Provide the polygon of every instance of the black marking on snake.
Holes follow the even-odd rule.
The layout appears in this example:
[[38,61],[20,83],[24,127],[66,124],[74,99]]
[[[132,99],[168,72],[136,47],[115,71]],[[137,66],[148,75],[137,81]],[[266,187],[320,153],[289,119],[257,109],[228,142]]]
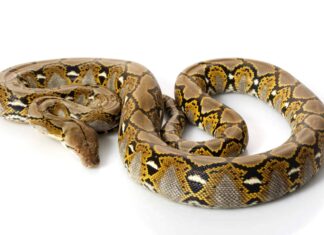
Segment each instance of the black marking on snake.
[[[15,111],[20,112],[26,108],[27,104],[24,102],[29,101],[25,99],[21,99],[21,97],[18,97],[14,95],[13,95],[8,98],[8,102],[7,106],[12,108]],[[19,101],[23,104],[16,103],[18,104],[13,104],[18,101]]]
[[[152,181],[148,178],[146,180],[145,178],[144,185],[144,186],[151,190],[155,191],[156,193],[156,188],[155,190],[154,185]],[[152,187],[147,186],[149,185]]]
[[[197,170],[193,169],[189,171],[188,171],[186,175],[187,181],[189,185],[192,192],[196,193],[203,189],[204,185],[203,181],[207,182],[209,178],[207,174],[204,172]],[[196,180],[192,177],[198,177],[200,178]]]
[[[243,183],[246,189],[248,189],[249,193],[255,193],[259,192],[263,185],[262,182],[263,182],[263,177],[262,175],[257,169],[253,168],[245,168],[246,172],[244,176],[244,180]],[[252,178],[257,178],[261,183],[257,183],[251,184],[247,183],[246,179],[247,180]],[[238,167],[238,164],[232,163],[236,167]]]
[[251,200],[247,201],[247,205],[257,204],[263,202],[258,198],[252,198],[254,199],[249,199]]
[[73,71],[74,72],[77,74],[81,73],[80,72],[79,65],[74,66],[70,65],[65,68],[67,68],[66,75],[68,76],[72,83],[76,80],[75,79],[80,75],[74,75],[72,74],[68,75],[69,73]]
[[201,205],[206,206],[208,206],[208,203],[206,201],[202,200],[197,197],[192,196],[187,198],[182,202],[188,203],[192,202],[196,202]]
[[134,145],[130,144],[128,146],[128,152],[129,154],[133,154],[134,152]]
[[[108,80],[108,74],[109,74],[108,70],[109,69],[104,66],[100,66],[99,64],[100,67],[99,76],[98,76],[100,84],[103,85],[104,82],[107,78]],[[104,73],[107,75],[105,76],[100,75],[100,74]]]
[[147,159],[147,162],[151,161],[155,163],[157,167],[157,169],[152,166],[149,164],[147,164],[147,168],[149,176],[150,175],[154,175],[157,171],[158,173],[158,170],[161,166],[161,162],[160,164],[158,157],[157,159],[155,155],[153,155]]

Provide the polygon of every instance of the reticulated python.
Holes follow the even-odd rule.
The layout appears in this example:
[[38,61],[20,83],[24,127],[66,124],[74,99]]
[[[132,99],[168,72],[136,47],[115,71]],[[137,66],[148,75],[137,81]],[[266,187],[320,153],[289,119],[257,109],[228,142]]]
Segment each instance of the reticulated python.
[[[203,207],[215,207],[230,208],[243,207],[273,200],[295,190],[310,180],[319,169],[323,161],[324,147],[324,105],[313,93],[287,72],[275,66],[259,61],[240,59],[230,59],[214,60],[198,63],[188,68],[179,75],[175,88],[175,100],[162,95],[159,86],[151,72],[141,65],[126,61],[102,59],[61,59],[30,63],[9,68],[0,74],[0,114],[7,119],[30,124],[50,136],[60,140],[63,144],[77,153],[86,166],[93,166],[99,163],[97,132],[104,132],[119,126],[118,137],[120,153],[129,172],[136,181],[153,191],[161,194],[174,201]],[[236,92],[252,95],[271,105],[287,119],[292,129],[292,136],[280,146],[267,152],[248,156],[239,156],[245,149],[248,137],[246,124],[235,111],[214,99],[209,95]],[[196,142],[180,138],[187,119],[216,138],[211,140]],[[170,119],[162,126],[164,110],[169,113]]]

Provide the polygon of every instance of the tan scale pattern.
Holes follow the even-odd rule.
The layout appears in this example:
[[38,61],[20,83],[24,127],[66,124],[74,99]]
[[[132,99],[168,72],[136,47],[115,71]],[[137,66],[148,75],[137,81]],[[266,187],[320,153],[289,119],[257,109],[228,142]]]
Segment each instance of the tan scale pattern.
[[[307,88],[287,72],[273,65],[258,61],[243,59],[224,59],[205,61],[191,66],[183,71],[178,77],[175,88],[175,100],[162,94],[158,84],[151,72],[144,67],[134,62],[106,59],[62,59],[29,63],[12,67],[0,73],[0,115],[7,119],[30,124],[44,133],[60,141],[79,155],[84,165],[91,167],[99,164],[97,133],[111,130],[118,126],[118,137],[120,153],[126,167],[134,180],[151,190],[179,203],[211,208],[215,207],[228,208],[246,207],[274,200],[294,191],[306,183],[317,173],[323,162],[324,148],[324,107],[322,102]],[[247,156],[239,156],[245,150],[248,140],[247,124],[235,111],[212,98],[210,94],[219,94],[228,92],[238,92],[254,96],[271,105],[284,116],[291,125],[292,135],[284,144],[266,152]],[[187,119],[211,135],[211,141],[189,141],[181,138]],[[162,126],[164,112],[168,112],[169,118]]]

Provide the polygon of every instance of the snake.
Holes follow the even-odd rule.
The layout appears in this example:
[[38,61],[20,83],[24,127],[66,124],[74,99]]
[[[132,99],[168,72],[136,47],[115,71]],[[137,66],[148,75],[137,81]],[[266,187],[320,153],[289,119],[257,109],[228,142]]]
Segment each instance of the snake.
[[[91,58],[65,58],[60,59],[32,62],[10,67],[0,73],[0,113],[3,118],[20,123],[27,123],[43,133],[62,142],[66,147],[78,155],[85,166],[93,167],[99,164],[98,147],[98,135],[118,129],[118,145],[122,161],[133,180],[150,190],[178,203],[207,208],[241,208],[272,201],[297,190],[311,179],[319,170],[323,162],[324,146],[324,105],[315,94],[285,70],[271,64],[255,60],[239,58],[228,58],[203,61],[190,66],[180,73],[175,82],[175,99],[162,94],[159,84],[152,73],[142,65],[131,61],[111,59]],[[250,95],[270,105],[286,119],[291,128],[291,135],[283,144],[266,152],[249,155],[244,154],[248,140],[247,124],[239,114],[231,108],[217,100],[216,95],[233,92]],[[187,123],[197,126],[209,134],[211,139],[204,141],[195,141],[184,139],[182,135]]]

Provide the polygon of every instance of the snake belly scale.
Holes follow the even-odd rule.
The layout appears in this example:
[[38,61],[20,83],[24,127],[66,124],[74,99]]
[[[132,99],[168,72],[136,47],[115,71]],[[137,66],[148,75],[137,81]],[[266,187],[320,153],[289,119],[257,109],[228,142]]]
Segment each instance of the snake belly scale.
[[[42,132],[60,141],[79,155],[84,165],[91,167],[99,164],[97,134],[118,127],[118,140],[121,157],[132,178],[152,191],[156,192],[176,202],[210,208],[231,208],[244,207],[274,200],[294,191],[310,180],[318,171],[323,162],[324,146],[324,107],[322,102],[307,88],[287,72],[276,66],[259,61],[244,59],[222,59],[205,61],[191,66],[183,71],[177,78],[175,86],[175,100],[162,94],[158,84],[152,73],[141,65],[133,62],[107,59],[63,59],[34,62],[12,67],[0,73],[0,115],[7,119],[30,124]],[[266,152],[247,156],[241,156],[247,145],[248,135],[246,123],[235,111],[210,96],[221,93],[236,92],[251,95],[269,104],[286,118],[292,129],[291,137],[280,146]],[[206,141],[190,141],[181,138],[187,120],[212,135],[213,139]],[[169,119],[163,124],[164,112],[168,113]]]

